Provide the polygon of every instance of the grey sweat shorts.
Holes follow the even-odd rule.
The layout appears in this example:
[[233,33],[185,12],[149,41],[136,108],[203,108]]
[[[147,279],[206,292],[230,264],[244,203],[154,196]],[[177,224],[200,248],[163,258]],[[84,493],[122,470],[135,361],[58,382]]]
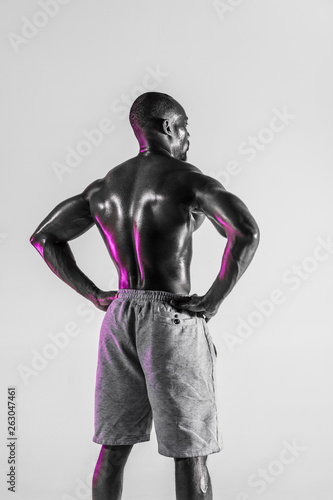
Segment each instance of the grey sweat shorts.
[[101,328],[99,344],[95,396],[95,425],[94,442],[107,445],[128,445],[150,440],[153,418],[160,455],[171,457],[188,457],[203,456],[221,451],[223,445],[219,430],[215,393],[215,374],[216,350],[204,319],[199,313],[177,309],[170,304],[171,299],[177,300],[178,295],[162,291],[120,289],[107,310]]

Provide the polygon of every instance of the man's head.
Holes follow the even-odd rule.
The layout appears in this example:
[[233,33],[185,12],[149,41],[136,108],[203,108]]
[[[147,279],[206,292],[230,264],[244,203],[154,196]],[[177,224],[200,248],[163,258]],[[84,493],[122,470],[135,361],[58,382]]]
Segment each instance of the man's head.
[[187,153],[189,146],[187,127],[187,117],[185,111],[181,105],[170,96],[166,94],[157,92],[148,92],[139,96],[134,102],[130,110],[129,119],[134,132],[139,142],[141,151],[147,150],[147,146],[159,146],[168,150],[173,157],[186,161]]

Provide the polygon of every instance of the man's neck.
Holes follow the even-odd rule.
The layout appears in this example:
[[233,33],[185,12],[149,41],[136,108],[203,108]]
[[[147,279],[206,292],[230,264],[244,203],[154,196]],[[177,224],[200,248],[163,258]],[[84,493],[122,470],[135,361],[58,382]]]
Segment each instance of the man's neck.
[[167,146],[162,144],[145,142],[140,144],[140,154],[145,155],[152,154],[150,153],[160,154],[164,154],[170,156],[172,156],[171,152]]

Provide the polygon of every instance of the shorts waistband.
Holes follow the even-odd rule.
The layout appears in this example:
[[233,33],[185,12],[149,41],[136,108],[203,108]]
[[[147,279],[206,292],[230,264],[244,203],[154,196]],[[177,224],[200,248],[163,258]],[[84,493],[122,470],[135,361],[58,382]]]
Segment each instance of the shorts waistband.
[[185,294],[176,294],[169,292],[164,291],[148,290],[124,289],[119,289],[116,294],[116,298],[124,299],[128,298],[143,301],[149,301],[153,302],[158,301],[167,301],[179,298],[180,297],[189,297]]

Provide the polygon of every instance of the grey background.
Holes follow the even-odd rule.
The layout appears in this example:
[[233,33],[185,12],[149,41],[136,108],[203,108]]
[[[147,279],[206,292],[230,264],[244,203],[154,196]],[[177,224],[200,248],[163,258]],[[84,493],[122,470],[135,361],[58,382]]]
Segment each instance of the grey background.
[[[94,389],[99,329],[103,315],[52,274],[27,240],[38,224],[57,203],[79,192],[118,163],[139,152],[126,116],[132,100],[146,89],[170,93],[186,108],[192,140],[188,160],[221,182],[244,201],[259,222],[262,243],[250,267],[209,325],[218,353],[218,402],[225,449],[208,458],[216,499],[233,500],[329,500],[331,496],[332,403],[329,382],[332,378],[332,248],[322,243],[333,236],[330,217],[332,204],[332,34],[333,6],[330,0],[273,0],[177,1],[63,0],[45,10],[46,0],[2,0],[0,8],[2,78],[0,83],[2,162],[0,247],[1,257],[2,348],[1,353],[1,499],[13,498],[6,488],[6,386],[16,384],[18,392],[18,465],[17,500],[67,500],[90,498],[90,479],[100,447],[92,442]],[[150,442],[135,446],[125,473],[124,500],[174,498],[173,460],[158,455],[154,431]],[[225,242],[207,220],[195,235],[191,293],[204,294],[218,273]],[[79,266],[103,289],[116,288],[116,273],[95,227],[71,245]],[[112,121],[113,132],[104,134],[101,144],[88,148],[76,167],[66,165],[67,147],[76,149],[85,137],[83,131],[96,129],[104,118]],[[68,329],[77,332],[63,349],[55,348],[51,337]],[[30,373],[36,352],[50,356]],[[288,118],[271,121],[280,112]],[[260,468],[267,470],[266,479],[260,478]],[[296,444],[293,455],[287,448]]]

